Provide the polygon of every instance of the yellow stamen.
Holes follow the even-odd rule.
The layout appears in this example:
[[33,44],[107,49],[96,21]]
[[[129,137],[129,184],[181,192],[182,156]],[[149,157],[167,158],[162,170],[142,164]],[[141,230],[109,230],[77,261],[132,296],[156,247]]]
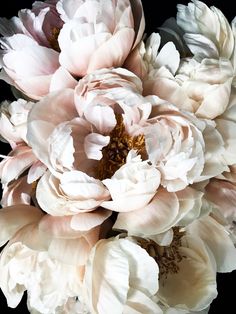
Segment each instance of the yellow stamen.
[[145,139],[143,134],[133,137],[126,132],[124,122],[123,124],[123,119],[121,115],[116,115],[117,124],[110,134],[110,141],[108,145],[102,149],[102,153],[103,157],[99,162],[97,169],[97,177],[101,180],[112,177],[112,176],[121,166],[125,164],[128,153],[132,149],[136,150],[139,155],[144,156],[145,152]]
[[179,264],[185,256],[184,256],[179,252],[179,248],[181,245],[181,239],[185,233],[177,227],[173,228],[174,233],[173,240],[169,246],[161,246],[152,240],[151,239],[137,238],[139,245],[148,252],[150,256],[154,258],[157,263],[159,267],[159,274],[160,278],[164,281],[169,274],[174,274],[179,272]]

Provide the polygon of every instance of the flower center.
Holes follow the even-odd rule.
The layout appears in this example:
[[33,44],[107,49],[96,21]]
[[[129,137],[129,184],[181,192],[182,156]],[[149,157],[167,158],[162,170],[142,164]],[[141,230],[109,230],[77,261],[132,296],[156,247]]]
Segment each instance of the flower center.
[[55,51],[60,52],[60,48],[58,42],[58,38],[60,31],[60,29],[56,27],[53,27],[51,31],[51,35],[48,41],[49,41],[49,43],[52,49],[57,50]]
[[116,117],[117,123],[115,127],[110,134],[110,141],[108,145],[102,149],[102,153],[103,157],[99,162],[97,169],[97,178],[101,180],[112,177],[112,176],[121,166],[125,164],[127,156],[130,150],[135,149],[139,155],[140,153],[143,158],[146,154],[145,147],[145,139],[143,134],[136,136],[132,137],[126,132],[124,122],[123,124],[123,119],[121,114],[117,114]]
[[179,272],[179,264],[185,256],[179,252],[179,248],[181,245],[181,239],[186,232],[180,231],[179,227],[174,227],[173,230],[174,233],[172,243],[168,246],[161,246],[152,240],[148,239],[138,238],[138,242],[141,247],[147,251],[150,256],[154,258],[157,263],[159,267],[159,275],[163,281],[163,283],[169,274],[174,274]]

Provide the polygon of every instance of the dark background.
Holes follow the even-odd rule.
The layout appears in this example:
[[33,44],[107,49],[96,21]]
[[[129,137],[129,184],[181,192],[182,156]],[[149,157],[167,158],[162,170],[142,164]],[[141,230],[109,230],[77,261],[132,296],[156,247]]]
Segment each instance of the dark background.
[[[226,274],[217,274],[218,290],[218,296],[212,303],[209,313],[212,314],[232,314],[236,313],[235,307],[236,291],[235,287],[236,283],[236,270],[232,273]],[[178,0],[172,1],[142,0],[146,19],[146,33],[149,34],[154,31],[168,18],[176,15],[176,7],[177,3],[187,4],[190,1]],[[0,16],[9,18],[17,14],[17,10],[25,8],[31,8],[33,1],[29,0],[8,0],[4,2],[4,7],[1,6]],[[234,1],[213,0],[205,0],[204,2],[209,6],[213,5],[220,9],[231,22],[236,14],[236,7]],[[20,305],[15,309],[11,309],[7,307],[5,298],[0,291],[0,314],[15,313],[28,313],[26,305],[26,297],[24,297]],[[0,81],[0,101],[7,99],[13,99],[9,87],[2,81]],[[0,143],[1,147],[0,152],[2,154],[8,152],[8,145]]]

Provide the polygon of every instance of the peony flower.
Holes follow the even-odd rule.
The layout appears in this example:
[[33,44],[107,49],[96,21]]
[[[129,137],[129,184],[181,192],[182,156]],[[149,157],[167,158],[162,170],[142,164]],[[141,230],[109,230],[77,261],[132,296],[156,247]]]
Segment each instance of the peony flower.
[[29,112],[33,106],[33,102],[28,102],[22,99],[18,99],[17,101],[9,102],[6,101],[2,103],[0,121],[0,134],[3,140],[9,142],[12,148],[10,152],[7,156],[1,155],[3,159],[0,164],[0,176],[3,187],[3,198],[1,202],[2,205],[8,206],[21,203],[26,204],[30,204],[31,199],[30,197],[33,193],[33,188],[30,184],[37,180],[45,171],[45,166],[37,158],[32,151],[31,147],[29,147],[26,137],[27,129],[27,121]]
[[0,41],[2,51],[1,58],[1,78],[18,89],[29,97],[35,99],[39,99],[51,90],[59,89],[68,86],[74,86],[75,81],[68,71],[60,67],[57,37],[63,23],[56,9],[56,1],[52,1],[40,2],[38,1],[33,4],[32,10],[27,9],[19,11],[19,18],[15,17],[10,20],[3,18],[0,21],[0,31],[3,36]]
[[164,67],[150,74],[145,82],[145,94],[153,94],[172,103],[181,109],[195,113],[196,116],[202,118],[213,119],[222,114],[227,108],[230,98],[231,88],[233,76],[233,68],[231,62],[223,58],[218,60],[212,59],[204,59],[200,62],[191,58],[183,59],[178,70],[174,76],[170,71]]
[[[0,270],[1,268],[0,282],[0,286],[6,297],[8,302],[8,306],[15,308],[19,303],[25,290],[28,290],[28,307],[31,312],[50,314],[59,313],[60,307],[63,307],[67,303],[70,298],[74,298],[81,293],[81,282],[79,276],[79,266],[70,265],[61,263],[49,257],[47,252],[42,251],[42,252],[32,250],[18,241],[14,243],[9,245],[3,250],[1,255]],[[14,254],[14,259],[11,258]]]
[[141,0],[47,0],[34,2],[31,9],[20,10],[13,19],[0,18],[0,78],[12,86],[16,101],[3,101],[0,110],[0,140],[10,143],[11,151],[7,156],[1,154],[0,171],[2,194],[0,216],[0,246],[4,246],[0,255],[0,286],[10,307],[17,307],[26,291],[28,311],[37,314],[111,314],[154,314],[207,314],[212,302],[217,295],[217,274],[236,270],[235,198],[236,176],[236,78],[236,18],[230,26],[220,10],[196,0],[186,5],[178,5],[177,19],[170,18],[159,28],[160,34],[156,33],[143,37],[145,20]]
[[[92,220],[91,217],[86,217],[82,215],[80,220],[74,221],[74,225],[76,224],[78,230],[73,230],[70,225],[70,220],[65,217],[53,217],[45,214],[39,209],[35,207],[27,205],[16,205],[1,209],[0,214],[0,246],[10,240],[1,253],[0,264],[0,286],[7,299],[9,307],[16,307],[20,301],[26,289],[28,292],[28,306],[30,311],[36,310],[40,313],[59,313],[64,308],[70,307],[83,308],[82,282],[84,275],[84,268],[91,250],[104,232],[106,228],[95,223],[99,219]],[[78,298],[76,305],[71,298]],[[60,276],[60,285],[58,285],[58,276]]]
[[[189,312],[202,310],[208,307],[212,301],[217,296],[216,283],[216,267],[214,258],[208,253],[208,249],[200,238],[194,236],[190,236],[186,234],[179,239],[175,237],[170,248],[163,248],[163,252],[157,259],[160,269],[160,284],[158,293],[159,301],[170,307],[173,307],[179,310],[185,310]],[[164,257],[169,251],[169,255],[165,263]]]
[[133,312],[142,313],[162,313],[161,309],[152,299],[158,289],[158,277],[159,269],[153,258],[148,255],[146,251],[139,246],[131,239],[118,239],[115,238],[107,240],[100,240],[91,252],[86,268],[83,282],[86,299],[89,309],[93,313],[129,313]]
[[58,41],[61,51],[59,59],[61,65],[67,69],[71,73],[77,76],[82,76],[95,70],[103,68],[116,67],[122,66],[129,53],[138,43],[141,39],[144,29],[144,16],[141,1],[118,0],[108,2],[103,0],[91,1],[76,1],[60,0],[57,5],[57,9],[59,12],[63,21],[65,22],[58,36]]
[[186,6],[181,4],[177,5],[178,12],[177,15],[177,23],[185,32],[184,38],[189,48],[194,55],[198,57],[212,57],[217,59],[220,57],[230,59],[234,48],[234,36],[228,21],[220,10],[214,7],[208,8],[205,3],[196,0]]
[[[111,193],[105,186],[102,180],[111,177],[126,161],[129,151],[137,148],[139,153],[144,147],[144,142],[141,135],[137,136],[133,135],[136,129],[141,128],[150,113],[152,97],[144,98],[140,93],[140,80],[128,71],[120,69],[101,70],[83,78],[74,91],[70,89],[51,94],[35,105],[29,116],[28,133],[27,137],[34,152],[41,162],[47,166],[49,171],[38,183],[36,194],[40,205],[45,211],[55,215],[59,215],[78,212],[78,210],[90,211],[96,208],[109,198]],[[151,199],[159,185],[159,172],[145,162],[140,162],[140,177],[147,176],[146,189],[143,196],[146,204]],[[103,84],[92,89],[97,77],[103,80]],[[116,146],[123,147],[120,156],[113,152]],[[137,196],[142,185],[141,180],[139,188],[137,184],[133,192]],[[86,82],[90,88],[86,93],[81,92],[87,87]],[[55,106],[61,109],[54,114]],[[147,183],[152,176],[153,184]],[[43,127],[44,133],[39,132]],[[141,205],[136,202],[136,207]],[[41,196],[47,194],[46,198]],[[104,207],[110,208],[108,204]],[[116,197],[114,192],[112,197]]]
[[9,20],[5,18],[0,18],[1,24],[1,32],[3,36],[11,36],[17,33],[24,34],[36,40],[40,45],[48,47],[55,46],[56,44],[56,31],[58,32],[62,26],[63,23],[56,9],[57,0],[47,0],[43,2],[37,1],[32,4],[32,9],[23,9],[18,12],[18,17],[14,17]]

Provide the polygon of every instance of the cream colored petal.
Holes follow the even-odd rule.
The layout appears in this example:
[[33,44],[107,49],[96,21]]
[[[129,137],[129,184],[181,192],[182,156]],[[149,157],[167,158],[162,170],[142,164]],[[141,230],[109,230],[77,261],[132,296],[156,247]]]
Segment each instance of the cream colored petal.
[[200,237],[207,245],[212,252],[215,258],[217,265],[217,272],[228,272],[232,271],[236,269],[236,249],[233,242],[230,237],[230,235],[226,229],[214,219],[210,216],[206,216],[194,222],[190,225],[188,229],[191,235]]
[[20,205],[15,205],[7,207],[4,208],[0,210],[0,246],[4,245],[16,232],[26,225],[35,222],[39,221],[43,215],[43,212],[37,208],[29,205],[24,205],[18,204]]
[[119,246],[113,246],[110,242],[104,245],[104,241],[100,241],[90,254],[89,260],[86,266],[84,281],[87,297],[87,302],[91,311],[97,313],[110,314],[114,309],[118,313],[122,313],[124,305],[126,302],[129,285],[129,268],[128,260],[125,255],[119,248]]
[[214,258],[210,257],[206,246],[200,238],[185,236],[182,240],[182,245],[179,249],[179,253],[183,256],[182,260],[178,263],[179,270],[175,273],[168,273],[166,279],[164,274],[160,281],[160,287],[158,293],[159,299],[171,307],[175,307],[180,309],[192,311],[199,311],[209,306],[210,304],[217,295],[216,282],[216,271]]
[[65,264],[74,265],[80,265],[80,266],[85,264],[88,258],[91,247],[88,242],[87,242],[85,237],[79,237],[81,238],[71,239],[53,239],[50,244],[48,250],[48,252],[51,258],[55,259]]
[[75,215],[71,218],[71,227],[73,230],[86,231],[87,231],[93,228],[102,224],[107,218],[111,216],[112,212],[108,210],[101,208],[99,208],[94,211],[86,213],[83,213]]
[[163,312],[159,306],[158,304],[153,301],[143,293],[141,291],[133,289],[130,289],[128,295],[128,299],[123,312],[125,314],[144,314],[142,313],[149,314],[154,314],[152,313],[159,314],[163,314]]
[[[102,313],[107,314],[115,311],[115,313],[123,313],[126,302],[129,295],[128,292],[130,288],[140,290],[148,296],[151,294],[156,292],[158,288],[158,267],[154,260],[148,255],[146,251],[134,243],[126,239],[117,240],[103,240],[98,243],[92,251],[85,272],[85,286],[89,304],[90,304],[90,310],[95,313]],[[151,274],[147,276],[144,274]]]
[[117,219],[114,225],[114,229],[124,229],[128,231],[129,235],[136,235],[140,236],[145,235],[145,236],[159,234],[171,228],[175,223],[177,217],[179,213],[179,205],[177,197],[174,193],[169,193],[163,189],[159,189],[155,196],[150,203],[146,206],[140,209],[133,211],[121,213],[118,214]]
[[16,242],[20,242],[29,248],[35,251],[47,251],[51,240],[51,237],[47,234],[43,232],[41,232],[40,233],[38,221],[37,223],[32,223],[25,226],[18,231],[14,236],[13,241]]

